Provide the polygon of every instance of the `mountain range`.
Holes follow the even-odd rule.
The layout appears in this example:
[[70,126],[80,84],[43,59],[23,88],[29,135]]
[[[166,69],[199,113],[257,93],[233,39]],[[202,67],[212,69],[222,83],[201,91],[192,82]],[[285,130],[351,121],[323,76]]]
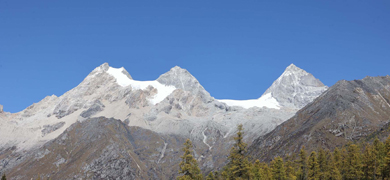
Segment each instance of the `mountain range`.
[[95,69],[76,87],[58,97],[53,94],[17,113],[3,112],[0,105],[0,172],[5,172],[15,179],[33,178],[37,176],[66,179],[84,178],[91,179],[107,178],[112,179],[172,179],[177,175],[182,145],[187,138],[193,140],[195,157],[198,161],[203,172],[217,170],[226,163],[238,123],[243,125],[245,131],[244,140],[250,145],[249,154],[254,158],[268,160],[276,156],[282,156],[300,149],[303,144],[311,150],[321,146],[332,148],[343,145],[348,141],[368,138],[373,134],[380,134],[389,121],[389,111],[390,85],[389,76],[381,77],[368,77],[362,80],[348,81],[342,80],[329,88],[311,74],[291,64],[258,99],[244,100],[215,99],[204,88],[195,77],[186,70],[176,66],[153,81],[137,81],[123,68],[114,68],[105,63]]

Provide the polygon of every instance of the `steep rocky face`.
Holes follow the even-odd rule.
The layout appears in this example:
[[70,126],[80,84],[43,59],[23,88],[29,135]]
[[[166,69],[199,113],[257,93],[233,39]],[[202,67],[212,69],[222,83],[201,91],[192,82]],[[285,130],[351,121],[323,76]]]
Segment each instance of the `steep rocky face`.
[[[63,132],[73,131],[75,123],[79,133],[88,133],[89,129],[81,125],[85,122],[100,131],[93,131],[93,137],[101,137],[113,133],[95,126],[92,121],[99,117],[114,118],[119,120],[130,129],[135,128],[143,129],[140,135],[129,138],[130,143],[137,137],[142,141],[146,139],[164,139],[175,138],[177,142],[170,151],[165,151],[164,157],[176,157],[181,149],[181,143],[187,138],[191,139],[195,146],[195,152],[201,168],[205,172],[221,167],[225,162],[233,141],[237,125],[243,124],[245,131],[244,138],[250,145],[252,140],[271,131],[278,125],[293,116],[297,110],[296,108],[283,107],[279,109],[260,106],[248,108],[230,106],[213,98],[188,71],[179,67],[175,67],[154,81],[135,81],[124,68],[112,68],[106,63],[94,69],[78,86],[60,96],[50,96],[20,112],[15,114],[5,113],[0,113],[0,157],[2,153],[6,158],[0,158],[0,172],[9,170],[16,171],[14,166],[31,162],[31,156],[38,148],[41,155],[53,150],[46,150],[48,146],[54,149],[58,146],[62,148],[74,145],[74,141],[78,139],[88,142],[95,148],[108,154],[103,156],[111,156],[110,151],[126,158],[118,164],[128,164],[139,169],[135,162],[141,167],[142,171],[130,171],[123,172],[116,169],[111,169],[105,173],[109,178],[111,174],[124,174],[123,177],[129,178],[134,176],[138,178],[171,179],[177,171],[173,165],[178,163],[178,159],[169,159],[171,164],[167,165],[168,169],[160,170],[155,170],[153,175],[143,175],[144,172],[153,171],[147,168],[160,166],[164,159],[154,160],[145,157],[138,160],[127,159],[126,152],[120,144],[128,140],[113,141],[117,144],[103,145],[94,144],[102,141],[106,143],[107,139],[99,139],[95,141],[88,141],[85,137],[73,136],[71,141],[66,141],[62,144],[53,144],[53,139],[60,137]],[[82,150],[77,154],[69,155],[47,161],[39,160],[43,166],[50,164],[64,164],[64,159],[73,159],[72,163],[62,166],[58,165],[56,172],[63,171],[78,177],[95,177],[88,174],[75,174],[74,170],[82,167],[66,170],[81,157],[91,152]],[[149,144],[150,153],[136,152],[137,156],[156,154],[160,154],[165,144],[175,144],[173,140],[169,142],[163,142],[150,140],[150,142],[159,144],[160,149]],[[101,168],[105,168],[109,160],[103,158],[96,163],[88,162],[90,166],[89,170],[94,172]],[[261,101],[275,100],[269,92]],[[305,86],[301,82],[290,84],[290,86]],[[88,146],[81,141],[78,141],[80,147]],[[23,167],[34,173],[35,168]],[[18,173],[23,174],[28,174],[27,170],[22,172],[19,168]],[[125,148],[135,148],[133,143]],[[57,174],[56,177],[60,177],[66,174]],[[309,91],[314,90],[309,88],[302,88]],[[114,128],[114,132],[123,130]],[[102,155],[97,153],[94,158]],[[154,178],[156,173],[159,178]],[[42,172],[47,175],[48,171]],[[145,168],[140,164],[144,164]]]
[[162,84],[167,85],[171,85],[179,89],[183,89],[184,91],[188,91],[192,93],[192,94],[201,98],[204,103],[211,102],[212,98],[210,95],[203,87],[195,77],[191,75],[188,71],[177,66],[175,66],[168,72],[160,76],[160,77],[156,80]]
[[298,152],[300,148],[304,145],[308,151],[315,150],[319,147],[331,149],[345,144],[349,141],[356,141],[367,138],[374,133],[381,132],[381,129],[387,125],[390,121],[390,75],[383,77],[367,77],[362,80],[346,81],[340,81],[330,88],[311,103],[303,108],[294,116],[277,127],[272,131],[266,135],[255,140],[250,148],[250,153],[254,158],[265,159],[269,160],[275,156],[282,156],[294,152]]
[[293,64],[290,64],[282,74],[264,93],[261,97],[257,99],[245,100],[235,100],[225,99],[218,101],[223,102],[230,106],[237,106],[245,108],[257,107],[261,108],[263,107],[275,109],[281,109],[285,111],[296,111],[303,107],[309,103],[325,91],[328,87],[323,84],[322,82],[317,79],[311,74],[297,67]]
[[[152,131],[137,127],[129,127],[120,120],[110,119],[101,117],[90,119],[80,122],[74,124],[52,141],[47,143],[42,147],[26,154],[20,154],[15,158],[12,157],[13,154],[2,154],[3,159],[17,159],[16,161],[6,162],[4,163],[14,163],[14,168],[7,170],[7,177],[14,179],[26,179],[35,178],[39,175],[44,179],[48,178],[55,179],[162,179],[174,179],[178,173],[182,145],[186,139],[180,136],[159,134]],[[194,142],[195,157],[199,162],[203,162],[201,166],[202,169],[213,168],[212,164],[219,161],[221,158],[226,159],[225,155],[220,153],[226,151],[223,147],[223,139],[213,139],[217,141],[211,144],[218,150],[211,156],[204,156],[211,149],[200,142]],[[208,135],[215,132],[213,129],[203,130],[203,134]],[[212,138],[207,142],[213,142]]]
[[317,97],[323,93],[328,87],[324,85],[321,81],[317,79],[311,74],[299,68],[293,64],[289,65],[281,76],[265,91],[264,95],[271,93],[273,98],[275,98],[282,107],[286,107],[290,108],[299,109],[311,102]]

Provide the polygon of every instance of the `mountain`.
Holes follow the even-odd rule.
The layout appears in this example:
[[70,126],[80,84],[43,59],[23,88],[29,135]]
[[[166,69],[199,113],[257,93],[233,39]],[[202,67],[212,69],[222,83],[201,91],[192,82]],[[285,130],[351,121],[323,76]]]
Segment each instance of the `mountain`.
[[390,118],[390,75],[383,77],[367,77],[361,80],[347,81],[343,80],[338,82],[317,98],[299,111],[294,116],[277,127],[272,131],[264,136],[260,137],[253,142],[249,150],[249,154],[256,159],[269,160],[276,156],[283,156],[293,152],[298,152],[302,146],[306,147],[307,151],[317,150],[318,147],[328,148],[332,150],[336,147],[340,147],[350,141],[363,141],[371,140],[375,136],[385,137],[381,133],[388,133],[385,128],[389,126]]
[[[92,171],[101,177],[112,174],[123,174],[122,178],[132,178],[171,179],[177,171],[175,164],[179,164],[179,155],[182,143],[188,138],[195,144],[194,152],[204,173],[223,166],[232,144],[237,125],[243,124],[245,131],[245,140],[250,144],[255,139],[271,131],[278,125],[293,116],[301,105],[309,102],[328,88],[310,74],[292,64],[286,70],[258,100],[236,101],[247,106],[233,106],[230,102],[214,99],[204,88],[195,77],[186,70],[176,66],[153,81],[135,81],[124,68],[114,68],[105,63],[95,69],[76,87],[58,97],[54,95],[46,97],[42,100],[17,113],[0,112],[0,172],[11,172],[17,180],[33,177],[33,173],[39,173],[46,176],[61,177],[68,179],[83,177],[98,177],[88,175]],[[118,169],[111,169],[103,162],[131,164],[127,168],[126,173],[117,171],[126,167],[118,164]],[[274,102],[275,107],[260,104],[264,102]],[[76,171],[81,168],[87,168],[86,174]],[[61,172],[75,175],[65,177]],[[98,169],[105,169],[105,172],[96,172]],[[106,149],[112,153],[104,155]],[[63,137],[71,138],[62,142]],[[107,123],[111,125],[102,126],[101,123]],[[96,170],[87,169],[93,166]],[[135,134],[131,132],[138,132],[142,134]],[[88,161],[84,159],[88,155]],[[40,168],[36,169],[32,164]],[[88,127],[93,126],[94,130]]]
[[293,64],[289,65],[283,73],[264,93],[259,99],[238,101],[239,100],[220,100],[220,101],[232,106],[240,106],[246,108],[255,107],[265,107],[277,109],[284,108],[288,108],[292,109],[297,110],[301,108],[312,101],[317,97],[323,93],[328,87],[324,85],[321,81],[317,79],[311,74],[299,68]]

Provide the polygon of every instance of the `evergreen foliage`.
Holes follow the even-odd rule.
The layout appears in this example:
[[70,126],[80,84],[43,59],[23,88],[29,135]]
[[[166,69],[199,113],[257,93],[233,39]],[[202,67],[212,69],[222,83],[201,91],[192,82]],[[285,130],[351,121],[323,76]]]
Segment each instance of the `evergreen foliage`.
[[319,171],[320,173],[319,166],[319,165],[317,161],[316,152],[312,151],[312,152],[309,157],[308,162],[308,180],[318,180],[319,176]]
[[179,166],[180,166],[179,174],[181,174],[182,175],[176,178],[179,180],[201,180],[203,179],[203,175],[201,173],[200,169],[196,160],[193,156],[192,147],[193,147],[192,143],[188,138],[184,144],[184,148],[182,149],[184,152],[183,156],[181,156],[182,160]]
[[238,136],[234,137],[235,142],[230,152],[229,159],[229,163],[228,163],[226,168],[225,168],[223,176],[227,179],[248,179],[252,177],[251,169],[251,165],[249,162],[247,157],[245,156],[247,145],[243,140],[243,128],[242,124],[239,124],[237,130],[238,130],[237,135]]
[[7,180],[6,176],[7,175],[3,174],[1,180]]
[[[371,144],[368,143],[359,145],[350,143],[343,147],[339,148],[335,148],[333,152],[319,148],[316,153],[315,150],[308,155],[303,145],[299,153],[290,155],[283,158],[278,156],[268,163],[257,160],[251,164],[246,156],[246,145],[243,141],[243,133],[242,125],[239,125],[237,135],[229,157],[229,161],[222,171],[210,172],[205,180],[239,180],[243,179],[258,180],[361,180],[359,179],[368,180],[390,180],[390,135],[384,143],[377,139]],[[188,139],[183,149],[185,152],[182,157],[183,161],[180,165],[181,168],[180,173],[185,174],[177,179],[203,179],[195,159],[193,159],[191,150],[192,144]],[[190,163],[191,165],[183,166]]]

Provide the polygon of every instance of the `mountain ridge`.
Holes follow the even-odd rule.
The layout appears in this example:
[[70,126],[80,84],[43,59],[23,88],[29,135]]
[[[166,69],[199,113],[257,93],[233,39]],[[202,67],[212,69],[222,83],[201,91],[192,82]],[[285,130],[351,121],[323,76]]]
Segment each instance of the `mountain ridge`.
[[[254,139],[271,131],[278,125],[293,116],[298,109],[281,107],[280,109],[263,107],[255,107],[245,108],[238,106],[230,106],[212,97],[204,88],[195,77],[185,69],[176,66],[152,81],[135,81],[124,68],[111,68],[107,62],[96,68],[77,86],[60,96],[49,96],[18,113],[0,113],[0,141],[0,153],[4,152],[8,156],[0,163],[5,164],[0,171],[10,169],[23,162],[16,160],[20,152],[33,152],[40,149],[46,152],[42,147],[65,132],[76,123],[80,123],[101,117],[118,119],[128,126],[141,128],[151,133],[145,133],[146,137],[156,134],[179,137],[184,139],[189,138],[197,145],[196,156],[203,171],[207,171],[223,165],[227,154],[233,141],[232,137],[235,133],[237,124],[242,124],[246,132],[244,138],[250,145]],[[166,152],[165,156],[170,156],[172,152],[179,151],[179,145],[172,150]],[[315,91],[309,95],[319,95],[319,91]],[[83,132],[83,128],[77,131]]]

